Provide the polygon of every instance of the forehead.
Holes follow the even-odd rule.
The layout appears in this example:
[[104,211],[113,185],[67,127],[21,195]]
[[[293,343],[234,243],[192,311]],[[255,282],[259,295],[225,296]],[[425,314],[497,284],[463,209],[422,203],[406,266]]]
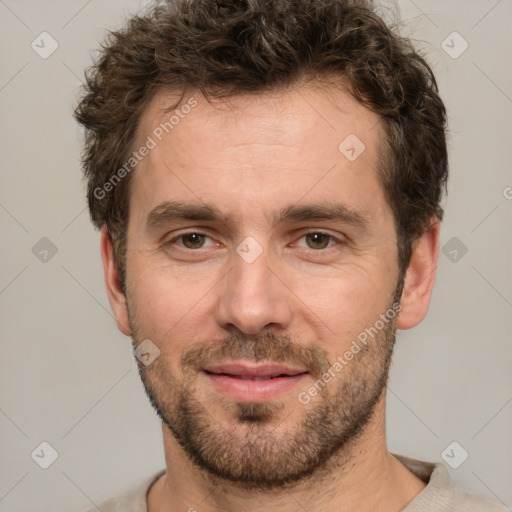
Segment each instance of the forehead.
[[[337,84],[311,81],[303,85],[281,90],[248,94],[227,98],[205,98],[198,90],[189,90],[182,94],[172,90],[160,89],[153,97],[141,116],[137,132],[137,138],[141,143],[144,137],[163,126],[163,138],[172,133],[174,139],[180,139],[180,133],[183,129],[178,130],[178,125],[187,125],[188,129],[185,136],[189,138],[191,129],[204,138],[204,131],[213,126],[222,130],[238,129],[237,138],[242,139],[246,137],[248,143],[255,142],[253,137],[258,136],[259,142],[280,143],[284,142],[297,143],[314,139],[313,132],[321,133],[329,130],[333,140],[341,138],[348,128],[371,145],[371,138],[378,136],[381,126],[378,115],[370,111],[349,94],[342,83]],[[217,138],[218,132],[210,132],[208,139]],[[276,131],[280,134],[279,141],[275,140]],[[190,107],[192,101],[194,106]]]
[[138,163],[132,177],[130,200],[142,201],[146,210],[168,199],[171,192],[179,199],[185,197],[196,200],[215,198],[215,192],[222,192],[227,208],[231,199],[236,208],[236,196],[259,198],[262,205],[267,198],[274,203],[279,196],[287,195],[286,202],[295,201],[308,192],[312,200],[322,199],[325,194],[338,195],[333,187],[345,187],[348,192],[338,189],[340,195],[348,195],[358,183],[367,189],[378,187],[377,168],[379,161],[379,145],[382,129],[378,116],[363,106],[342,88],[311,83],[305,86],[278,92],[246,95],[225,99],[207,99],[197,91],[189,91],[182,96],[175,91],[159,90],[141,116],[134,148],[142,147],[150,139],[154,142],[148,155]]

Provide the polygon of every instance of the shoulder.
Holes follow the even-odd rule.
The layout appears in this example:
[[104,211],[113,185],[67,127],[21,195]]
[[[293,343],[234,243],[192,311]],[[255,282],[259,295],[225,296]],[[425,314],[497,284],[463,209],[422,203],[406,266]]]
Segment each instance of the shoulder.
[[391,454],[428,485],[409,504],[402,512],[510,512],[508,508],[492,499],[471,493],[456,483],[451,477],[446,466],[440,462],[425,462],[393,453]]
[[166,470],[162,470],[137,482],[126,491],[118,496],[109,498],[84,512],[97,512],[99,508],[103,512],[147,512],[147,494],[150,488]]
[[453,512],[509,512],[509,509],[503,505],[489,498],[471,493],[466,491],[460,487],[454,487],[453,500]]

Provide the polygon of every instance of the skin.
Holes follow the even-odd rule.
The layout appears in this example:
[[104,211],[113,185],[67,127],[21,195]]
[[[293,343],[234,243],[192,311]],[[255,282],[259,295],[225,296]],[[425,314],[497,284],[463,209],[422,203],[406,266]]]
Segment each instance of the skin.
[[[220,344],[232,336],[251,344],[272,334],[292,342],[302,356],[315,349],[322,362],[332,364],[364,329],[370,327],[389,308],[399,277],[397,244],[394,220],[377,175],[379,138],[384,135],[378,117],[342,90],[311,83],[277,94],[208,102],[198,91],[190,93],[199,103],[137,166],[131,181],[127,261],[127,297],[122,292],[108,233],[102,229],[101,250],[108,295],[119,329],[137,343],[149,337],[162,352],[153,367],[143,371],[171,415],[175,402],[172,390],[188,385],[193,398],[209,421],[212,433],[223,432],[239,442],[282,440],[296,434],[305,415],[338,396],[343,410],[345,394],[375,374],[392,347],[394,328],[407,329],[420,323],[427,311],[435,278],[440,224],[433,220],[432,227],[416,241],[400,300],[402,308],[390,332],[377,338],[388,350],[373,347],[354,359],[328,386],[305,406],[296,397],[312,385],[314,376],[272,401],[277,405],[266,422],[256,426],[239,420],[233,399],[215,390],[196,372],[185,372],[179,358],[192,347]],[[200,511],[356,511],[398,512],[425,488],[425,484],[388,452],[386,443],[384,386],[367,422],[312,474],[280,486],[243,485],[216,476],[193,461],[164,422],[162,431],[168,472],[147,493],[149,512],[188,510],[191,506]],[[339,202],[368,220],[364,226],[337,220],[311,220],[271,224],[272,215],[289,205]],[[174,199],[189,204],[212,204],[228,217],[225,222],[183,220],[165,223],[148,230],[147,216],[158,205]],[[153,99],[140,118],[135,146],[139,148],[156,127],[170,116],[161,110],[176,103],[176,94],[162,89]],[[338,151],[338,146],[349,134],[356,134],[367,148],[353,163]],[[252,263],[245,262],[235,250],[250,235],[264,250]],[[326,249],[309,248],[306,233],[320,231],[335,237]],[[188,249],[178,236],[193,231],[208,234],[202,249]]]

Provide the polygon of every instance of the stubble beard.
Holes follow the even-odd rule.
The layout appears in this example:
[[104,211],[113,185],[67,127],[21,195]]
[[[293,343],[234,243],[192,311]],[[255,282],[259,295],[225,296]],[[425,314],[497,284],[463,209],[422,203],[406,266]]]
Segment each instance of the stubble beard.
[[[272,333],[249,340],[242,335],[233,335],[221,341],[197,344],[184,350],[180,363],[183,377],[177,378],[166,365],[164,357],[160,356],[149,366],[138,363],[139,373],[150,401],[163,423],[173,435],[188,457],[209,476],[219,482],[228,482],[244,489],[271,489],[284,488],[323,472],[337,458],[337,465],[348,463],[352,455],[352,449],[365,431],[385,390],[396,333],[396,323],[394,319],[385,325],[319,393],[308,405],[292,402],[291,408],[303,409],[300,419],[293,426],[278,428],[288,415],[286,404],[279,400],[257,403],[226,401],[226,414],[233,418],[232,428],[223,427],[196,397],[195,388],[197,373],[204,362],[226,358],[293,363],[300,363],[310,370],[315,382],[332,366],[323,350],[316,346],[301,346],[287,338]],[[139,330],[139,322],[131,310],[130,319],[134,348],[145,338]],[[151,340],[158,346],[172,341]]]

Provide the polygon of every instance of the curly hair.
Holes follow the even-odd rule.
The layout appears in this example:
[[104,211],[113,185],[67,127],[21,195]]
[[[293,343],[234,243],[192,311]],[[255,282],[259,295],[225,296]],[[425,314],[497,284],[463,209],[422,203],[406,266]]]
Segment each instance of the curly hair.
[[409,263],[414,241],[429,228],[433,218],[441,219],[443,214],[440,204],[448,173],[446,142],[446,113],[432,70],[410,41],[391,30],[376,12],[372,2],[363,0],[168,0],[153,5],[144,12],[131,18],[121,30],[109,33],[94,64],[87,71],[83,95],[75,111],[75,119],[84,126],[86,134],[82,162],[88,189],[88,202],[92,221],[98,229],[105,225],[113,241],[115,260],[124,287],[128,211],[129,174],[103,198],[96,193],[129,158],[141,113],[158,90],[164,87],[180,91],[197,90],[207,98],[228,98],[243,94],[262,94],[294,86],[307,79],[326,80],[333,77],[363,105],[380,116],[384,129],[378,173],[387,200],[393,212],[398,241],[399,267],[403,275]]

